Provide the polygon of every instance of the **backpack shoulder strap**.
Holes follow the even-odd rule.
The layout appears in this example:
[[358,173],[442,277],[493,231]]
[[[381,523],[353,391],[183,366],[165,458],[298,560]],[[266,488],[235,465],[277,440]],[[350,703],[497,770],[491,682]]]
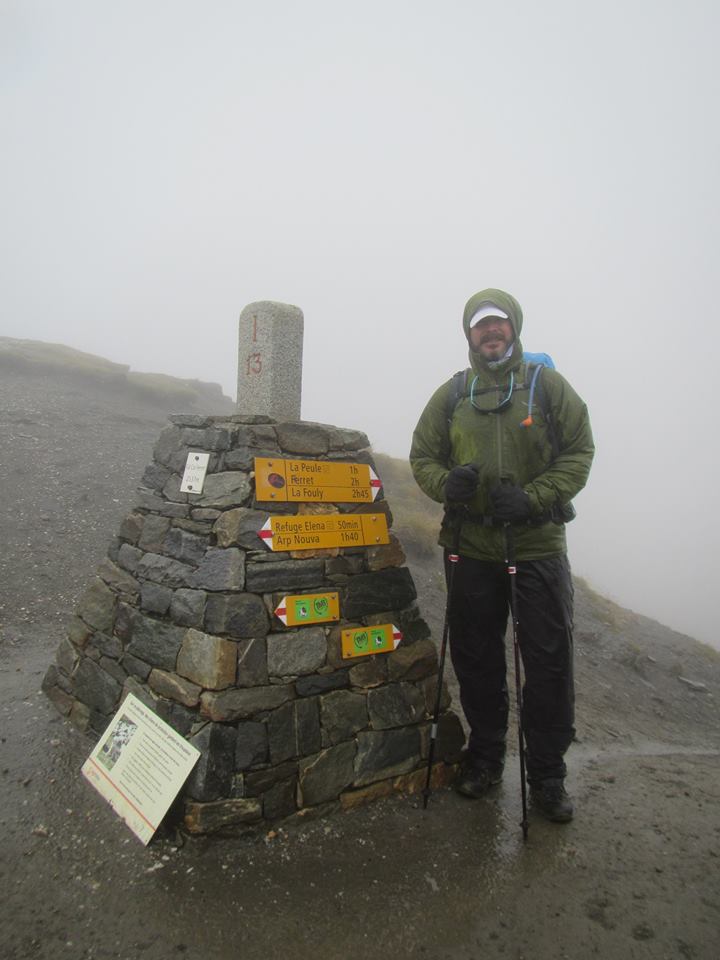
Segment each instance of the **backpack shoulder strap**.
[[446,417],[448,432],[457,405],[465,394],[467,382],[467,369],[463,369],[455,373],[450,383],[450,387],[448,391],[446,405]]
[[458,371],[454,374],[450,382],[446,398],[445,421],[445,444],[443,452],[443,459],[448,460],[450,453],[450,429],[455,409],[458,404],[465,394],[467,382],[467,377],[468,369]]

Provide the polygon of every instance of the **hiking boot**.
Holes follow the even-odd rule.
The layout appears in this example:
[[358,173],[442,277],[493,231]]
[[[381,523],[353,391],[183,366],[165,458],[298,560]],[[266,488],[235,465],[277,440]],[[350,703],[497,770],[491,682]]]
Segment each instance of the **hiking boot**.
[[574,812],[573,804],[564,787],[564,781],[560,779],[546,779],[530,785],[530,794],[532,802],[548,820],[559,823],[572,821]]
[[475,799],[482,797],[495,785],[501,782],[503,771],[503,766],[491,767],[468,766],[462,769],[454,785],[457,792],[464,796]]

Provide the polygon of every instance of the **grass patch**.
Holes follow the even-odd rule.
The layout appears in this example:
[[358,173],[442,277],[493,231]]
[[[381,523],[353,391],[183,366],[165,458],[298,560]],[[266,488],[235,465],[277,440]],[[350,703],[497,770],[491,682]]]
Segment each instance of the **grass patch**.
[[0,337],[0,368],[31,376],[52,374],[74,378],[119,389],[144,401],[152,403],[165,410],[191,410],[199,406],[218,414],[234,412],[235,406],[232,400],[224,395],[219,385],[196,380],[179,378],[164,374],[131,371],[128,365],[120,364],[60,344]]

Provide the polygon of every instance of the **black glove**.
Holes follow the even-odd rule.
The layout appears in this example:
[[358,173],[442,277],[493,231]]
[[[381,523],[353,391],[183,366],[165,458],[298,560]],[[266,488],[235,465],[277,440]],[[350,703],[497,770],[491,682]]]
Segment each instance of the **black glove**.
[[514,484],[504,483],[493,488],[490,492],[493,515],[498,519],[505,522],[520,522],[530,520],[532,512],[530,500],[523,488]]
[[466,503],[473,499],[477,489],[479,480],[478,468],[473,464],[465,464],[451,469],[445,482],[445,498],[447,502]]

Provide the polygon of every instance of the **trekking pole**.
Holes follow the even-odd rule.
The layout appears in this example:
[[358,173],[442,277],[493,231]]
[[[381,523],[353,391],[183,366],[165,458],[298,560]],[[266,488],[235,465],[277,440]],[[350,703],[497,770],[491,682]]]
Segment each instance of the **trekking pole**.
[[527,841],[529,825],[527,811],[527,801],[524,736],[522,715],[523,707],[520,658],[518,636],[519,625],[517,613],[517,603],[516,568],[513,531],[510,522],[505,522],[504,527],[506,562],[510,588],[510,610],[512,622],[514,662],[516,694],[519,750],[522,805],[522,812],[523,818],[521,824],[524,841]]
[[447,577],[447,595],[443,630],[439,662],[438,678],[433,718],[431,729],[428,756],[426,782],[423,791],[423,809],[427,809],[428,802],[431,794],[431,785],[432,766],[437,738],[439,717],[441,707],[443,674],[449,634],[449,620],[455,568],[460,559],[459,548],[462,518],[458,507],[454,512],[454,523],[452,548],[448,556],[449,565]]

